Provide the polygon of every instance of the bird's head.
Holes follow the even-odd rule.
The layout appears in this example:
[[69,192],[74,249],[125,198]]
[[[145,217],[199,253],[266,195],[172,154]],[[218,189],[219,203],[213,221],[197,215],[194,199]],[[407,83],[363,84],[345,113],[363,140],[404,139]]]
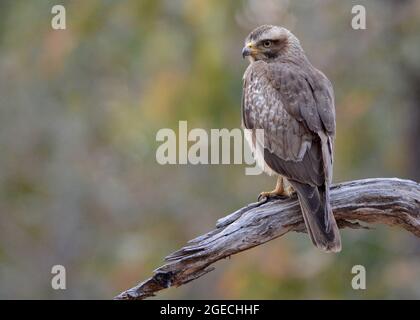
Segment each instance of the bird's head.
[[298,40],[288,29],[282,27],[269,25],[263,25],[253,30],[247,37],[245,41],[245,45],[242,51],[243,58],[248,57],[251,62],[261,60],[268,62],[273,61],[280,57],[285,57],[293,53],[293,52],[298,53],[302,51]]

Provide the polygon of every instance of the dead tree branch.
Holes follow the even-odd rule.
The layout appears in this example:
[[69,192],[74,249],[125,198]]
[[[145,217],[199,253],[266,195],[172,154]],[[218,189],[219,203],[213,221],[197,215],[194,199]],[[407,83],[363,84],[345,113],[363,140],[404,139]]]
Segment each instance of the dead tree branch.
[[[250,204],[225,217],[218,220],[215,229],[190,241],[186,246],[166,257],[166,264],[155,270],[152,277],[119,295],[114,299],[144,299],[153,295],[158,291],[173,286],[179,286],[198,278],[214,269],[211,265],[217,261],[279,237],[291,231],[306,232],[301,213],[296,197],[282,198],[268,200]],[[420,184],[408,180],[380,178],[382,179],[368,179],[342,183],[333,186],[331,190],[331,202],[335,217],[340,228],[366,228],[358,222],[371,223],[380,223],[392,226],[399,226],[420,238]],[[344,242],[342,250],[347,250]]]

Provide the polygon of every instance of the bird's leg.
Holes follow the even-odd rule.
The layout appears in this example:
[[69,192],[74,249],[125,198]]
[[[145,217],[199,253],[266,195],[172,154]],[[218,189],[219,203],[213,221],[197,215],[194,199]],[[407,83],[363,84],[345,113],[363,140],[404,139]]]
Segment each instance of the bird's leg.
[[296,192],[293,187],[286,178],[284,178],[282,179],[283,183],[284,194],[290,197]]
[[285,180],[282,176],[278,176],[276,186],[274,190],[267,192],[261,192],[258,198],[258,201],[264,198],[279,197],[288,197],[293,193],[293,189],[292,188],[289,184],[285,185]]

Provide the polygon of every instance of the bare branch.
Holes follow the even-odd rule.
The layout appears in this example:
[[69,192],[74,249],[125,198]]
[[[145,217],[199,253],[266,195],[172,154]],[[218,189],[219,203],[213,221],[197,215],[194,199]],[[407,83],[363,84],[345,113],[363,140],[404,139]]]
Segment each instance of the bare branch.
[[[219,260],[267,242],[283,235],[290,231],[306,232],[298,202],[295,196],[290,198],[278,198],[250,204],[223,218],[218,221],[215,229],[190,241],[186,246],[166,257],[166,264],[155,270],[153,277],[118,295],[115,299],[144,299],[153,295],[158,291],[173,286],[179,286],[198,278],[215,269],[209,266]],[[331,204],[339,227],[364,228],[359,222],[372,223],[379,223],[401,227],[420,238],[420,184],[408,180],[380,178],[382,179],[368,179],[342,183],[333,186],[331,190]],[[347,250],[344,243],[343,250]]]

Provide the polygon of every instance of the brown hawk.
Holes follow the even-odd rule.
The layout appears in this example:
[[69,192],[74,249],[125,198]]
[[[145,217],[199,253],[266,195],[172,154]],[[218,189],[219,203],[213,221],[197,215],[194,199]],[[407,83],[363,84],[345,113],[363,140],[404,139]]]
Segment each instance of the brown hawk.
[[[332,179],[335,126],[335,113],[333,87],[327,77],[320,71],[313,67],[307,58],[298,39],[288,30],[279,26],[263,25],[252,31],[246,39],[242,55],[249,57],[250,63],[243,77],[242,123],[248,132],[247,139],[252,149],[257,156],[263,157],[264,172],[278,176],[276,188],[272,191],[260,193],[260,198],[276,195],[290,196],[294,189],[297,193],[307,230],[314,245],[326,251],[337,252],[341,250],[340,234],[329,201],[329,189]],[[264,139],[259,138],[256,129],[263,129]]]

